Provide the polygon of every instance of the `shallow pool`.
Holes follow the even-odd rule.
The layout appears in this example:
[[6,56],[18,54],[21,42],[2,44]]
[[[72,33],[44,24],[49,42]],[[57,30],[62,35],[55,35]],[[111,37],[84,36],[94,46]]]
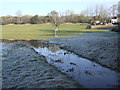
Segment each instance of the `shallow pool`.
[[72,78],[78,82],[82,85],[87,88],[109,88],[116,87],[119,83],[118,84],[118,79],[119,73],[113,70],[111,70],[100,65],[92,61],[88,60],[84,58],[82,58],[73,53],[69,52],[65,50],[61,49],[55,45],[51,45],[48,47],[49,46],[45,47],[46,46],[42,47],[43,46],[39,47],[34,47],[34,50],[40,54],[41,55],[45,56],[48,63],[49,63],[57,67],[58,69],[72,77]]

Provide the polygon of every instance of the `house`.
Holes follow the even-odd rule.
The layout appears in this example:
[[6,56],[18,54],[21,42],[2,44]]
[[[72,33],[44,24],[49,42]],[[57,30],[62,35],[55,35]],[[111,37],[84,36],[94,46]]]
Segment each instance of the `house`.
[[117,24],[118,22],[118,21],[117,17],[112,17],[110,20],[111,23],[113,24]]

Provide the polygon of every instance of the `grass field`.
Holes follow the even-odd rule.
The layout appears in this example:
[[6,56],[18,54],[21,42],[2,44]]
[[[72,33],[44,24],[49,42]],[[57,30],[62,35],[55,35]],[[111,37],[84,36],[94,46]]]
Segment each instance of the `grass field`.
[[[54,28],[52,24],[31,24],[33,25],[29,24],[28,25],[22,24],[24,25],[3,25],[2,28],[2,39],[12,39],[19,40],[23,39],[21,40],[25,40],[38,39],[36,40],[43,39],[53,38],[55,37],[54,32]],[[85,29],[88,24],[61,24],[59,28],[59,31],[57,33],[57,37],[76,37],[81,35],[79,34],[84,34],[84,32],[104,32],[109,30],[90,29]]]

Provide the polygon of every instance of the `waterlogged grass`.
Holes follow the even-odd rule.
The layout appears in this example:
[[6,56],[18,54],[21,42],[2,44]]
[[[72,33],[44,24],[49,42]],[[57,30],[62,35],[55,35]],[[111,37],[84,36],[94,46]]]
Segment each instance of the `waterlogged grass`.
[[[29,24],[27,25],[3,25],[2,28],[2,39],[15,39],[19,40],[23,39],[25,40],[30,39],[28,40],[33,39],[43,39],[54,38],[55,36],[54,32],[54,28],[52,24]],[[80,34],[84,34],[84,32],[105,32],[109,30],[90,29],[85,29],[88,24],[61,24],[59,28],[59,32],[58,30],[56,37],[76,37],[82,35]]]

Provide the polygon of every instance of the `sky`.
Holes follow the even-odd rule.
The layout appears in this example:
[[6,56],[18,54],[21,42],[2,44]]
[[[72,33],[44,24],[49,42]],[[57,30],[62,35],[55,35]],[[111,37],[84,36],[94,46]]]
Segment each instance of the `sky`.
[[113,4],[117,4],[120,0],[0,0],[0,16],[5,16],[7,15],[16,16],[16,13],[19,9],[22,13],[22,15],[46,15],[53,10],[56,10],[58,12],[63,12],[67,10],[71,10],[78,14],[83,10],[85,10],[87,7],[101,4],[107,6],[105,7],[109,7],[113,5]]

